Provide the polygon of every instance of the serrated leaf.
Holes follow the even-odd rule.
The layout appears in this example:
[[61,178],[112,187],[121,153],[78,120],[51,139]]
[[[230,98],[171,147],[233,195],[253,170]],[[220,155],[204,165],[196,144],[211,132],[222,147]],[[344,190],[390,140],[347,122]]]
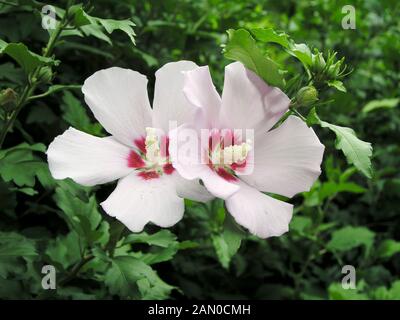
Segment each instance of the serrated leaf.
[[328,242],[327,247],[330,250],[343,251],[347,251],[360,246],[365,246],[369,250],[372,246],[374,241],[375,233],[367,228],[363,227],[356,227],[348,226],[333,232],[331,240]]
[[100,25],[96,24],[90,24],[81,27],[82,31],[85,36],[92,36],[109,44],[110,45],[112,45],[112,42],[110,38],[104,33],[103,29]]
[[62,217],[66,220],[71,230],[75,231],[90,244],[97,242],[101,244],[107,244],[109,237],[109,224],[105,221],[101,221],[101,216],[98,210],[98,205],[95,197],[85,193],[83,189],[79,188],[76,184],[70,183],[58,184],[60,185],[56,189],[55,200],[60,209],[62,209],[63,213]]
[[42,170],[46,170],[47,164],[37,157],[33,152],[44,152],[46,147],[42,144],[38,144],[30,145],[26,143],[21,144],[5,150],[0,150],[0,175],[5,182],[13,181],[17,186],[22,187],[24,186],[31,187],[35,186],[35,178]]
[[105,276],[105,282],[111,293],[119,296],[123,298],[161,299],[167,298],[174,287],[171,286],[164,282],[151,267],[139,259],[129,256],[117,256],[111,260],[111,266],[108,270]]
[[113,31],[118,30],[122,31],[123,32],[128,36],[134,46],[135,44],[135,38],[134,40],[135,33],[133,29],[135,25],[131,20],[124,20],[104,19],[96,18],[98,22],[102,25],[109,34],[113,33]]
[[312,64],[312,54],[310,49],[305,43],[297,44],[291,39],[289,37],[286,33],[282,32],[278,32],[271,28],[256,28],[251,30],[251,32],[257,40],[266,43],[276,43],[284,47],[289,54],[295,57],[308,69]]
[[32,256],[36,256],[37,254],[34,241],[27,238],[17,233],[11,232],[0,232],[0,257],[4,258],[5,257],[11,257]]
[[151,265],[171,260],[176,254],[179,249],[179,244],[177,241],[176,243],[169,246],[165,248],[151,248],[150,252],[146,253],[139,252],[136,256],[141,260],[147,264]]
[[21,265],[18,261],[19,258],[24,257],[33,257],[37,256],[37,252],[35,247],[35,243],[34,241],[14,232],[0,232],[0,280],[7,277],[10,272],[19,272]]
[[65,236],[59,236],[54,240],[49,243],[47,248],[45,252],[50,258],[52,262],[60,264],[65,270],[69,267],[78,262],[81,258],[81,254],[79,248],[79,238],[76,232],[72,231]]
[[307,116],[307,124],[310,126],[314,124],[319,124],[321,127],[328,128],[336,134],[336,140],[335,145],[337,149],[342,150],[347,159],[348,163],[352,164],[368,178],[372,178],[372,173],[373,173],[371,161],[372,153],[372,147],[371,143],[358,139],[353,129],[331,124],[320,119],[317,114],[314,107]]
[[249,32],[243,29],[234,30],[230,29],[228,32],[229,39],[224,49],[224,56],[229,59],[239,61],[244,64],[245,67],[253,71],[267,83],[273,86],[283,87],[284,83],[283,77],[279,71],[278,65],[268,57],[263,54],[261,50],[257,46],[255,41]]
[[44,57],[30,51],[26,45],[22,43],[7,43],[0,39],[0,54],[7,54],[17,62],[24,70],[28,74],[38,67],[45,65],[57,65],[59,61],[56,61],[51,58]]
[[133,45],[135,45],[135,38],[134,40],[135,33],[133,29],[135,23],[128,19],[124,20],[104,19],[96,17],[91,16],[85,12],[81,6],[77,5],[78,7],[75,8],[74,20],[74,24],[76,27],[80,27],[83,33],[88,36],[93,36],[110,44],[111,44],[111,39],[104,33],[106,32],[109,34],[113,33],[115,30],[119,30],[125,33],[129,38]]
[[211,239],[217,255],[219,261],[224,268],[228,269],[232,258],[237,252],[240,247],[242,239],[245,237],[244,233],[240,230],[238,228],[232,220],[230,217],[225,220],[224,229],[221,233],[212,235]]
[[373,173],[371,161],[372,153],[372,147],[371,143],[358,139],[353,129],[347,127],[343,127],[331,124],[321,120],[321,126],[328,128],[333,131],[336,135],[336,148],[342,150],[345,155],[348,162],[352,164],[368,178],[372,178],[372,173]]
[[99,123],[92,123],[85,109],[77,98],[70,92],[66,91],[64,94],[62,99],[63,101],[61,108],[63,112],[63,119],[69,124],[75,128],[90,134],[98,136],[101,135],[102,128]]
[[162,230],[150,235],[144,232],[137,234],[131,234],[126,237],[123,242],[123,245],[129,244],[142,243],[147,243],[150,247],[150,251],[145,253],[139,252],[135,253],[135,256],[139,258],[143,261],[149,265],[166,261],[171,260],[175,255],[180,248],[179,243],[176,237],[173,233],[168,230]]
[[145,232],[144,232],[137,234],[131,234],[127,236],[124,240],[123,244],[134,243],[145,243],[149,245],[153,245],[163,247],[165,248],[171,245],[176,243],[177,241],[176,235],[175,235],[170,231],[165,229],[149,235],[149,234]]
[[279,44],[284,47],[287,48],[289,47],[289,37],[286,33],[282,32],[280,33],[276,32],[273,28],[256,28],[250,30],[251,32],[257,40],[262,42],[269,43],[271,43],[270,42]]

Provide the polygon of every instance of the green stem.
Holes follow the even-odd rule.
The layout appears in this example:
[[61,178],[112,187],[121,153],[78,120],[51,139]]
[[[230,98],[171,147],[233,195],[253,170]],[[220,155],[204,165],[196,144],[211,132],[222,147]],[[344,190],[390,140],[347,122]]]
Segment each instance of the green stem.
[[[0,133],[0,151],[2,147],[7,134],[12,128],[19,113],[35,90],[38,84],[37,80],[37,76],[41,69],[41,67],[38,67],[29,74],[28,77],[30,80],[23,90],[14,110],[6,118],[6,122]],[[68,10],[67,10],[59,24],[57,25],[56,30],[52,33],[46,46],[44,50],[43,57],[50,57],[54,49],[54,47],[60,35],[64,28],[68,25],[69,21],[68,16]]]
[[4,142],[6,136],[8,132],[12,127],[16,119],[18,114],[25,103],[31,91],[32,87],[28,84],[23,90],[22,94],[19,100],[18,101],[16,108],[11,114],[11,115],[6,118],[6,122],[0,134],[0,150]]
[[295,114],[299,117],[305,122],[308,120],[299,112],[294,108],[292,107],[291,106],[290,111]]
[[84,257],[73,267],[71,271],[66,277],[61,280],[60,280],[59,284],[60,286],[64,286],[74,278],[79,272],[83,266],[94,258],[93,254],[88,256]]
[[117,221],[114,221],[111,227],[112,227],[112,232],[110,232],[110,239],[105,249],[109,252],[109,257],[113,257],[118,241],[120,240],[122,235],[125,230],[125,225]]
[[35,95],[30,96],[28,99],[30,101],[43,98],[52,94],[63,89],[79,89],[83,86],[79,85],[65,85],[59,88],[60,89],[49,90],[43,93]]

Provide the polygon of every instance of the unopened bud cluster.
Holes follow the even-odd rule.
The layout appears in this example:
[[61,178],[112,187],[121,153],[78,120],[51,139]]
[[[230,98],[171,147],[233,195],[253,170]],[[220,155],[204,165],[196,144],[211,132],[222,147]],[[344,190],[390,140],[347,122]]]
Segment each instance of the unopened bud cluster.
[[338,80],[342,79],[346,74],[346,65],[344,65],[344,58],[337,60],[336,56],[337,52],[329,52],[327,58],[325,59],[322,53],[317,50],[312,55],[312,62],[310,70],[312,74],[314,86],[318,88],[322,87],[327,81],[331,81]]

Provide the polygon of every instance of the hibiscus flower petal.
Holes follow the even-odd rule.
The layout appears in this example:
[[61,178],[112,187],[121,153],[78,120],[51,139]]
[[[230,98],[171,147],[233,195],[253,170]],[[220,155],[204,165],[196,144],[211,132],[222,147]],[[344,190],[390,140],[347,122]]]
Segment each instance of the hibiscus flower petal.
[[[195,141],[192,139],[200,139],[197,135],[194,137],[185,135],[189,132],[190,126],[186,125],[182,125],[170,132],[169,149],[170,159],[173,166],[184,179],[193,180],[201,179],[208,191],[215,196],[223,199],[227,198],[239,190],[239,186],[224,179],[214,171],[210,169],[208,165],[201,161],[206,160],[201,157],[200,141]],[[185,138],[192,138],[188,140]]]
[[198,66],[195,63],[190,61],[179,61],[177,62],[167,63],[156,72],[156,77],[153,107],[153,127],[159,128],[163,129],[166,134],[169,130],[169,121],[177,121],[178,126],[191,120],[193,116],[194,106],[190,104],[183,93],[184,77],[184,71],[192,70]]
[[232,215],[237,223],[245,227],[253,234],[259,237],[264,238],[275,236],[279,236],[288,231],[289,225],[292,215],[293,209],[293,205],[275,199],[262,193],[255,189],[243,183],[240,183],[240,190],[236,193],[226,200],[226,206],[228,210]]
[[218,197],[222,199],[227,199],[240,190],[240,186],[235,183],[230,182],[219,175],[214,171],[206,167],[202,171],[199,177],[202,181],[209,192]]
[[200,184],[199,180],[189,180],[182,178],[179,174],[175,173],[173,177],[175,181],[175,186],[177,193],[180,197],[201,202],[206,202],[211,200],[215,197],[208,192],[206,188]]
[[132,173],[119,181],[117,187],[105,201],[101,203],[102,208],[111,216],[115,217],[125,225],[133,232],[141,232],[147,223],[151,222],[161,227],[170,227],[177,223],[183,217],[184,209],[184,199],[178,196],[174,187],[174,182],[170,177],[162,176],[158,178],[146,180],[138,176],[137,173]]
[[96,118],[108,132],[121,142],[130,146],[134,146],[134,140],[146,135],[145,134],[145,127],[151,126],[151,109],[148,98],[147,91],[147,79],[144,75],[132,70],[115,67],[98,71],[88,78],[81,89],[85,96],[85,100]]
[[320,165],[323,157],[324,147],[320,142],[314,131],[310,128],[300,119],[294,116],[290,116],[281,126],[269,132],[261,137],[256,138],[254,154],[254,166],[252,175],[244,175],[240,178],[259,190],[283,195],[287,197],[291,197],[300,192],[308,191],[321,173]]
[[225,73],[224,87],[222,97],[221,119],[226,127],[238,129],[258,129],[266,131],[270,129],[282,116],[288,110],[290,99],[278,88],[269,86],[253,72],[247,69],[239,61],[226,66]]
[[48,146],[47,154],[50,172],[55,179],[61,179],[70,178],[81,185],[91,186],[112,181],[120,178],[129,174],[132,170],[128,165],[128,161],[130,152],[129,148],[123,145],[111,137],[102,138],[96,137],[72,128],[70,128],[61,135],[55,138],[53,142]]
[[199,67],[191,71],[185,72],[184,88],[183,89],[185,95],[189,101],[203,112],[204,122],[198,122],[198,118],[196,118],[197,125],[201,125],[204,128],[217,128],[221,103],[221,99],[212,81],[208,66],[202,66],[204,67]]

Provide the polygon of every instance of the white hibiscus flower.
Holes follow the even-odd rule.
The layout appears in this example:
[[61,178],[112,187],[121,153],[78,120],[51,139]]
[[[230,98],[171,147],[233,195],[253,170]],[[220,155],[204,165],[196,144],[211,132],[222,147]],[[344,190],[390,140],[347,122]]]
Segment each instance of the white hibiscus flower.
[[[269,86],[253,72],[246,69],[241,63],[237,62],[227,66],[225,70],[225,81],[221,99],[212,82],[208,67],[200,67],[185,73],[184,93],[193,106],[198,108],[196,119],[191,125],[185,124],[170,132],[170,152],[173,165],[184,179],[201,179],[212,194],[225,200],[226,206],[237,222],[259,237],[278,236],[288,231],[288,226],[292,216],[293,205],[273,198],[261,192],[268,192],[290,197],[300,192],[307,191],[319,176],[324,147],[312,129],[297,117],[289,116],[278,128],[271,130],[288,109],[290,100],[280,89]],[[179,151],[186,139],[188,130],[198,130],[197,136],[204,138],[204,129],[208,129],[210,142],[205,144],[200,141],[193,144],[196,151],[183,155]],[[250,129],[253,133],[253,139],[245,140],[234,132],[242,132]]]
[[200,201],[208,201],[213,197],[196,181],[189,181],[181,178],[171,164],[168,152],[168,138],[169,121],[177,121],[178,125],[188,122],[193,116],[192,108],[183,94],[183,71],[191,70],[197,67],[192,61],[180,61],[173,63],[168,63],[156,72],[155,94],[152,109],[147,94],[147,77],[135,71],[114,67],[96,72],[86,80],[82,88],[86,102],[97,119],[111,136],[103,138],[96,137],[72,128],[55,138],[47,150],[49,167],[54,179],[70,178],[81,185],[90,186],[110,182],[119,179],[117,187],[101,205],[106,212],[119,220],[135,233],[141,231],[147,223],[151,222],[161,227],[170,227],[182,218],[184,211],[184,198]]

